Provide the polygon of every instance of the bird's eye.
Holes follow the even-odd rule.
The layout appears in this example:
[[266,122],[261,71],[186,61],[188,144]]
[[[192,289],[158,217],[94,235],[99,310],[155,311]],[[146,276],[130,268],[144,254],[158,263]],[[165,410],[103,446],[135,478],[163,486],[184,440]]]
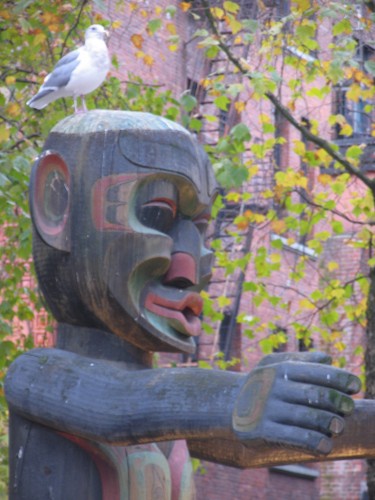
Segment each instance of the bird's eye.
[[154,200],[149,202],[142,205],[139,210],[138,217],[141,223],[146,226],[156,230],[164,233],[168,233],[172,228],[174,222],[175,216],[175,208],[165,201]]

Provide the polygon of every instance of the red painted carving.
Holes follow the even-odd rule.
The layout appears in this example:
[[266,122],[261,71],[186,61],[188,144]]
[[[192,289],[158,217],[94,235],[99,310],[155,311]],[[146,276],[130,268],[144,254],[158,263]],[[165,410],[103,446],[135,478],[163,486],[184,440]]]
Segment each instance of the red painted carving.
[[184,291],[180,289],[176,294],[176,299],[168,298],[151,291],[147,294],[145,302],[145,308],[151,312],[168,319],[173,323],[174,328],[181,332],[191,336],[198,336],[201,331],[201,322],[198,316],[202,313],[203,301],[199,293]]
[[120,199],[113,201],[108,199],[108,193],[109,189],[115,186],[123,186],[124,191],[128,191],[134,183],[147,174],[131,173],[133,174],[127,174],[111,175],[100,179],[94,184],[92,192],[92,210],[91,210],[94,227],[100,231],[132,231],[132,230],[126,221],[122,220],[121,223],[108,221],[106,217],[107,208],[112,205],[117,207],[126,206],[128,201],[127,196],[120,196]]

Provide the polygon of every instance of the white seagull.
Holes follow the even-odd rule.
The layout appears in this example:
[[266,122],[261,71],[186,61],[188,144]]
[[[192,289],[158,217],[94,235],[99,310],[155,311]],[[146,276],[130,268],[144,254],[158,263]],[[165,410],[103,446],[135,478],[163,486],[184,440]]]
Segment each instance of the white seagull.
[[77,49],[65,55],[56,65],[51,73],[47,75],[38,93],[27,102],[29,106],[37,109],[41,109],[57,99],[63,97],[73,97],[75,112],[79,111],[77,104],[78,97],[81,97],[83,111],[87,111],[84,95],[93,91],[101,85],[105,79],[109,70],[110,64],[110,60],[106,43],[108,32],[100,25],[92,25],[85,31],[85,44]]

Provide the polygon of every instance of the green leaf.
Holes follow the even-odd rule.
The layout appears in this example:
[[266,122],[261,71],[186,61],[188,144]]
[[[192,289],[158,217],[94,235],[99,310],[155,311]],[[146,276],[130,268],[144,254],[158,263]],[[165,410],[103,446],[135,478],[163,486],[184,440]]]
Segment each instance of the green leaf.
[[165,10],[166,14],[170,15],[173,18],[176,14],[177,10],[176,6],[172,5],[168,5]]
[[254,19],[244,19],[242,23],[244,30],[245,30],[251,33],[256,33],[256,32],[258,28],[258,22]]
[[205,54],[208,59],[215,59],[220,51],[219,47],[216,45],[212,45],[206,49]]
[[163,23],[161,19],[153,19],[149,21],[147,25],[147,29],[152,35],[161,28]]
[[191,112],[197,105],[197,99],[193,96],[192,95],[187,93],[188,94],[184,94],[180,99],[180,102],[183,107],[186,110],[184,111]]
[[224,96],[220,96],[216,98],[215,97],[214,103],[218,108],[222,110],[227,111],[228,107],[229,106],[231,101],[230,100],[228,97]]
[[236,14],[239,10],[240,8],[239,4],[234,2],[228,1],[224,1],[223,6],[226,11],[232,13],[232,14]]
[[332,31],[333,35],[336,36],[344,34],[351,34],[352,32],[352,26],[349,19],[348,18],[344,18],[335,24]]
[[364,65],[367,72],[373,76],[375,76],[375,61],[371,60],[367,61],[366,61]]
[[251,138],[251,134],[249,129],[248,126],[243,123],[240,123],[236,125],[231,129],[230,134],[235,140],[242,142],[249,141]]
[[351,159],[355,159],[356,160],[360,158],[363,153],[363,149],[361,146],[355,145],[353,145],[349,147],[346,152],[346,157]]

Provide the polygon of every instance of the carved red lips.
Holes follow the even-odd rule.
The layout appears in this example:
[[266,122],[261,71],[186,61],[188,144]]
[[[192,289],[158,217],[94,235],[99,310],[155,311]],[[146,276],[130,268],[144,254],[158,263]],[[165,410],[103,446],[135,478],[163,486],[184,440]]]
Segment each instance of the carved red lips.
[[[203,302],[201,296],[197,293],[174,288],[169,290],[163,287],[167,293],[158,294],[151,290],[147,295],[145,301],[145,308],[149,311],[159,316],[166,318],[171,327],[179,332],[189,336],[198,336],[201,331],[201,322],[199,316],[202,312]],[[161,291],[159,287],[157,291]]]

